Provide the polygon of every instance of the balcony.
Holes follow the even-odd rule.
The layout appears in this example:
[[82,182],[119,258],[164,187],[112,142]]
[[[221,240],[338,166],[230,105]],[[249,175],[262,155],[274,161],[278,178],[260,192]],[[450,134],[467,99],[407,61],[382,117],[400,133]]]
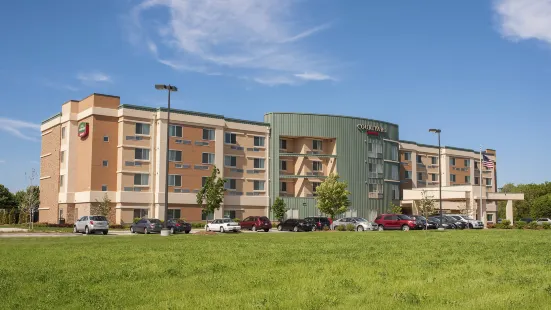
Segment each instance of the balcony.
[[377,178],[382,179],[384,177],[383,173],[375,172],[369,172],[369,173],[368,177],[371,178]]
[[373,199],[382,199],[383,197],[383,193],[377,192],[369,192],[368,194],[368,198]]

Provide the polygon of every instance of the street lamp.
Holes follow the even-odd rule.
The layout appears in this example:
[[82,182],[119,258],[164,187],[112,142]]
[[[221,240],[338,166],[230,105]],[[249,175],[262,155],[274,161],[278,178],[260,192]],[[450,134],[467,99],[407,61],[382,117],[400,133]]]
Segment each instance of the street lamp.
[[167,223],[168,219],[168,194],[169,172],[169,158],[170,124],[170,116],[171,92],[175,92],[178,90],[177,87],[171,85],[157,84],[154,86],[158,90],[168,90],[168,98],[167,121],[167,129],[166,136],[167,134],[166,153],[165,172],[166,176],[165,181],[165,189],[164,210],[164,227],[166,228]]
[[429,129],[429,132],[436,133],[438,136],[438,161],[439,181],[439,197],[440,217],[440,225],[442,228],[443,221],[442,200],[442,196],[441,198],[442,192],[442,184],[441,163],[441,149],[440,136],[441,130],[439,129]]

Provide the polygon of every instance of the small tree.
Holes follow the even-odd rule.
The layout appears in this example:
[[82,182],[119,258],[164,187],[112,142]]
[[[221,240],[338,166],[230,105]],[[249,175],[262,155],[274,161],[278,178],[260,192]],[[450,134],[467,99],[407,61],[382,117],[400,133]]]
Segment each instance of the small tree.
[[[416,201],[416,205],[419,212],[426,218],[433,214],[435,207],[435,200],[434,200],[432,195],[428,194],[426,190],[423,190],[421,194],[422,194],[422,199],[418,201]],[[427,229],[428,227],[428,219],[426,223]]]
[[203,214],[209,215],[213,213],[221,207],[219,206],[223,203],[225,189],[224,186],[226,180],[219,177],[220,171],[216,166],[213,166],[211,175],[206,180],[205,184],[197,194],[197,204],[201,206]]
[[0,209],[10,209],[16,206],[17,205],[14,196],[4,185],[0,184]]
[[92,213],[95,214],[104,216],[108,218],[111,212],[112,206],[111,201],[108,196],[106,192],[100,202],[96,198],[96,203],[93,207],[93,209]]
[[18,203],[18,207],[20,211],[19,220],[20,224],[26,223],[26,220],[33,221],[27,217],[32,215],[32,214],[37,208],[40,202],[39,199],[39,186],[31,186],[26,187],[28,188],[24,191],[20,191],[16,193],[16,199]]
[[272,204],[272,209],[273,215],[277,220],[281,222],[282,221],[284,216],[288,209],[285,203],[282,198],[278,197],[275,200],[273,206]]
[[393,214],[402,214],[402,207],[394,204],[391,202],[389,205],[389,212]]
[[347,190],[348,184],[345,182],[339,181],[340,175],[333,173],[328,176],[326,180],[319,185],[316,190],[317,196],[317,208],[323,213],[328,214],[332,219],[338,214],[345,213],[350,205],[349,195],[352,194]]

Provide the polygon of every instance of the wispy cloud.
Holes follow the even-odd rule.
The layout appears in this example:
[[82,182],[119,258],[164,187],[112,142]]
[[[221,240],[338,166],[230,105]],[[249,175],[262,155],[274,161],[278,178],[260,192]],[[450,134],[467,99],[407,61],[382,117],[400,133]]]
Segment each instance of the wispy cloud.
[[551,1],[547,0],[496,0],[494,3],[494,10],[497,16],[499,29],[503,36],[514,41],[533,39],[540,40],[551,45]]
[[112,81],[111,77],[103,73],[98,71],[93,71],[95,72],[81,73],[77,74],[77,79],[84,83],[97,83],[108,82],[112,82]]
[[50,81],[44,81],[44,85],[48,87],[60,90],[66,90],[70,91],[75,92],[79,90],[80,89],[76,87],[71,85],[59,83],[55,83]]
[[26,140],[33,141],[39,141],[37,137],[40,129],[40,125],[23,121],[11,119],[0,117],[0,130],[5,131],[15,136]]
[[304,80],[318,81],[329,80],[333,80],[335,79],[327,75],[315,72],[304,72],[306,73],[295,74],[295,76]]
[[32,164],[38,165],[41,164],[37,161],[33,161],[35,160],[29,162]]
[[[276,76],[282,83],[275,84],[296,84],[300,81],[318,81],[330,79],[330,69],[334,67],[333,61],[308,49],[307,39],[331,27],[330,23],[322,23],[318,25],[301,25],[302,16],[298,16],[295,4],[303,0],[238,0],[216,1],[172,0],[144,0],[134,8],[126,20],[129,31],[129,40],[136,44],[145,44],[148,51],[161,63],[177,70],[191,71],[214,75],[246,76],[260,84],[275,85],[264,76]],[[157,20],[147,19],[149,11],[154,8],[160,8],[168,10],[168,19],[160,24]],[[301,77],[302,72],[318,72],[325,79],[310,79]]]
[[1,160],[0,158],[0,164],[3,164],[7,162],[5,160]]

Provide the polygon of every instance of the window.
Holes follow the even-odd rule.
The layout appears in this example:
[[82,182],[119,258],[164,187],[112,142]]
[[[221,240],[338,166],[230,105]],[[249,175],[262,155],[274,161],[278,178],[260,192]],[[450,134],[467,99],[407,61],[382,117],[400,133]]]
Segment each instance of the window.
[[455,158],[450,158],[450,165],[455,166],[456,162]]
[[203,140],[209,140],[214,141],[215,139],[215,131],[212,129],[205,129],[207,128],[203,129]]
[[286,150],[287,148],[287,140],[283,139],[280,139],[280,149],[282,149]]
[[135,134],[144,135],[149,135],[150,133],[150,126],[149,124],[141,123],[136,123],[136,125]]
[[257,169],[264,169],[264,167],[265,159],[261,158],[254,158],[254,168]]
[[280,170],[282,171],[286,171],[287,169],[287,161],[285,160],[281,160],[280,163]]
[[401,199],[400,198],[399,185],[395,184],[391,184],[390,187],[390,188],[392,195],[392,199],[397,200]]
[[433,165],[437,165],[438,163],[438,157],[431,157],[431,164]]
[[225,183],[224,184],[224,188],[227,189],[232,190],[236,190],[236,179],[227,179]]
[[423,173],[422,172],[418,172],[417,177],[418,181],[423,181]]
[[466,184],[470,184],[470,176],[466,176],[464,177],[465,181]]
[[431,180],[434,182],[438,181],[437,178],[437,174],[431,174]]
[[487,178],[486,177],[485,182],[487,186],[491,186],[492,184],[492,179],[491,178]]
[[169,130],[169,135],[172,137],[181,137],[183,136],[182,127],[183,126],[177,125],[170,125]]
[[417,163],[423,164],[422,163],[422,156],[421,155],[417,155]]
[[313,140],[313,150],[322,150],[322,141],[320,140]]
[[452,182],[456,182],[456,175],[455,174],[451,174],[450,177],[450,181]]
[[60,162],[63,163],[64,163],[65,151],[61,151],[60,154]]
[[368,152],[373,152],[373,145],[370,141],[370,143],[368,143]]
[[101,190],[105,192],[106,190],[107,192],[107,185],[102,185]]
[[201,211],[202,215],[202,219],[203,221],[208,220],[213,220],[214,218],[214,214],[212,213],[206,214],[202,212]]
[[202,153],[202,163],[205,164],[214,164],[215,160],[215,154],[211,153]]
[[[390,151],[391,151],[390,155],[390,159],[394,161],[398,161],[398,146],[396,145],[391,145]],[[382,153],[382,144],[379,144],[378,147],[378,153]]]
[[404,152],[404,160],[409,161],[411,160],[411,152]]
[[181,175],[169,175],[168,181],[168,185],[171,186],[179,187],[182,186],[182,181],[181,183],[182,178]]
[[479,169],[479,162],[477,161],[474,162],[475,166],[475,169]]
[[407,171],[406,169],[405,174],[405,179],[411,179],[412,177],[412,171]]
[[280,192],[287,192],[287,182],[281,182],[280,188]]
[[140,160],[149,160],[149,149],[136,148],[135,151],[135,159]]
[[493,222],[493,214],[487,214],[487,221],[489,222]]
[[64,186],[64,175],[60,175],[59,180],[59,186],[62,187]]
[[400,166],[394,165],[392,166],[391,167],[391,179],[394,180],[399,180],[399,167]]
[[102,163],[103,168],[104,167],[108,167],[108,160],[103,160]]
[[479,177],[475,177],[475,185],[479,185]]
[[263,147],[265,143],[265,138],[263,137],[255,136],[254,139],[254,146],[261,147]]
[[107,135],[103,137],[103,142],[109,142],[109,135],[108,137]]
[[253,186],[255,187],[253,187],[255,191],[264,191],[264,185],[265,181],[255,180],[252,182],[254,183]]
[[226,218],[232,219],[236,218],[236,211],[232,210],[225,210],[224,213],[223,217]]
[[383,193],[383,184],[369,184],[368,188],[370,193]]
[[148,217],[148,210],[146,209],[134,209],[133,212],[133,218],[141,218]]
[[236,161],[237,157],[233,156],[224,156],[224,165],[230,167],[236,167]]
[[181,217],[181,210],[179,209],[169,209],[168,212],[168,219],[180,219]]
[[139,185],[144,186],[148,185],[148,181],[149,175],[147,174],[135,174],[134,177],[134,185]]
[[464,161],[464,165],[465,167],[469,167],[470,165],[470,160],[469,159],[465,159]]
[[225,143],[228,144],[236,144],[236,134],[234,133],[225,133]]
[[66,134],[66,127],[62,127],[61,130],[61,138],[64,139]]
[[312,185],[312,191],[315,196],[316,194],[317,188],[322,184],[319,182],[313,182]]
[[204,187],[206,185],[208,178],[207,176],[203,176],[202,179],[202,187]]
[[323,165],[321,161],[314,161],[313,164],[313,171],[322,171],[323,169]]
[[181,162],[182,160],[182,151],[176,150],[169,150],[169,161],[174,162]]

